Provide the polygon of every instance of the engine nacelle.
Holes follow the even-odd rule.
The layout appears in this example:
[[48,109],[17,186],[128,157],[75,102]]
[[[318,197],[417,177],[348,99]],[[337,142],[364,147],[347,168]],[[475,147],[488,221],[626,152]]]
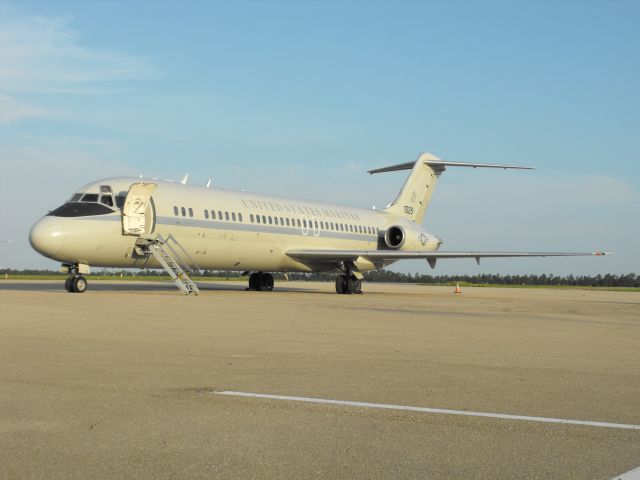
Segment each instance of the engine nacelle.
[[390,227],[386,232],[384,238],[385,243],[389,248],[394,249],[400,249],[404,245],[406,238],[406,234],[404,228],[400,226],[395,225]]

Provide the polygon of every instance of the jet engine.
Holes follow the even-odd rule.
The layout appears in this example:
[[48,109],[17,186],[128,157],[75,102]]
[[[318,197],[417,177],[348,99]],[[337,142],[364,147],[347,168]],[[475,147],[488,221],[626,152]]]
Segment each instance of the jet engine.
[[386,232],[384,238],[385,243],[389,248],[394,249],[399,249],[404,245],[406,237],[405,231],[403,227],[395,225],[390,227]]

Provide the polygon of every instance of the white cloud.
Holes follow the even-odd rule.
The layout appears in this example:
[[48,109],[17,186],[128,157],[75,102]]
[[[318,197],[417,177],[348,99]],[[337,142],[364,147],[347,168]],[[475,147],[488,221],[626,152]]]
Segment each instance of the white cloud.
[[121,52],[91,48],[81,45],[79,35],[71,27],[72,19],[68,17],[47,17],[13,18],[9,16],[0,20],[0,90],[6,92],[70,93],[95,93],[103,89],[105,83],[147,78],[157,73],[146,59]]
[[51,117],[54,115],[45,109],[28,104],[19,102],[11,96],[0,95],[0,125],[13,123],[28,118],[46,118]]

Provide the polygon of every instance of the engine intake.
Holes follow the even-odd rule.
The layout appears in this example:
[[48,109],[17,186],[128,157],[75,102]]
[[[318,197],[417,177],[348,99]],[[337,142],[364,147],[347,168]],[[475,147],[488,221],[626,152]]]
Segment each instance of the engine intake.
[[404,229],[400,226],[391,226],[386,232],[384,238],[385,243],[389,248],[394,249],[398,249],[402,247],[405,242],[406,236]]

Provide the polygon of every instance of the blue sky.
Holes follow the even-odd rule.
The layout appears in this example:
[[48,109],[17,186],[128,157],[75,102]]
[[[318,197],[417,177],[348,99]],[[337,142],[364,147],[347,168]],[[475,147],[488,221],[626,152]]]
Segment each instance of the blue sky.
[[[0,240],[14,240],[0,245],[0,267],[50,267],[54,265],[31,250],[26,239],[31,223],[67,198],[77,186],[103,176],[129,174],[177,178],[190,171],[192,182],[214,181],[214,185],[364,206],[382,206],[394,198],[404,179],[404,172],[370,177],[367,168],[412,160],[423,150],[454,161],[512,163],[537,166],[536,172],[468,171],[449,169],[442,177],[424,224],[445,240],[446,249],[524,250],[613,250],[617,255],[606,258],[518,260],[488,260],[479,267],[468,261],[441,262],[433,273],[513,272],[528,273],[640,272],[640,167],[637,160],[640,149],[640,57],[640,4],[633,2],[59,2],[23,2],[0,4]],[[428,271],[422,261],[397,264],[398,271]]]

